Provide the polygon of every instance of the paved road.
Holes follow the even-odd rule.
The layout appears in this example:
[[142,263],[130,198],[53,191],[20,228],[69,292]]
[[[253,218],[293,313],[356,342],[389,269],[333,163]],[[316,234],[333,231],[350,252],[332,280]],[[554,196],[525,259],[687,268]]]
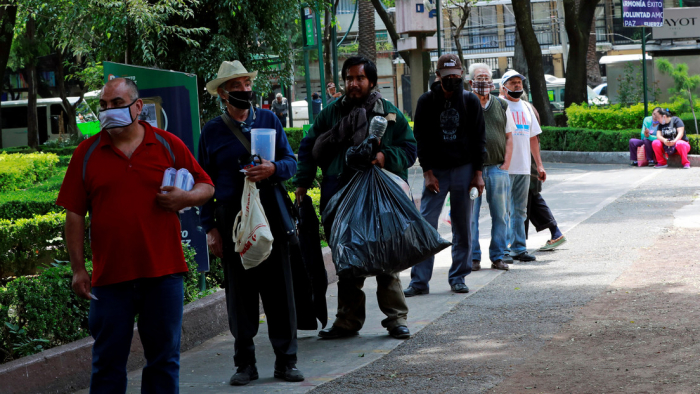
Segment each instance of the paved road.
[[[673,224],[674,212],[689,204],[700,189],[700,170],[634,168],[615,165],[547,164],[549,176],[543,194],[570,242],[557,252],[539,253],[537,262],[516,265],[508,273],[486,269],[467,276],[467,283],[472,291],[469,295],[452,294],[446,282],[447,270],[450,262],[449,250],[438,255],[430,295],[409,299],[409,327],[414,334],[410,340],[400,341],[390,338],[380,324],[382,316],[374,298],[375,283],[371,279],[366,282],[368,321],[358,337],[333,341],[318,340],[315,332],[299,332],[299,367],[308,378],[304,383],[292,384],[272,379],[274,357],[267,338],[266,324],[262,324],[256,341],[261,379],[244,388],[232,388],[226,384],[233,371],[232,359],[233,341],[229,333],[225,333],[182,355],[181,393],[276,392],[302,393],[311,390],[324,393],[355,392],[479,392],[492,388],[542,347],[580,307],[597,295],[633,261],[639,248],[646,246]],[[527,247],[532,250],[542,245],[549,236],[544,232],[530,237]],[[330,286],[328,293],[329,317],[335,314],[336,286]],[[489,224],[487,219],[481,219],[482,248],[488,244]],[[138,392],[140,371],[130,373],[130,392]],[[414,193],[420,189],[421,174],[417,172],[410,177]],[[408,283],[409,273],[403,272],[404,285]],[[481,218],[489,217],[485,207]]]

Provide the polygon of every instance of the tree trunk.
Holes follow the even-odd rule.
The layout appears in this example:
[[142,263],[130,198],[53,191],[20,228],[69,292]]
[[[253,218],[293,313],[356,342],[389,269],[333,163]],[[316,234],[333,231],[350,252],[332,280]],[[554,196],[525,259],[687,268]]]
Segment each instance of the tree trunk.
[[472,3],[466,0],[464,5],[458,5],[461,12],[459,20],[459,24],[454,24],[451,11],[449,14],[450,19],[450,23],[453,28],[453,38],[456,51],[462,63],[462,67],[465,74],[465,76],[468,72],[468,68],[467,68],[463,58],[463,51],[460,40],[461,34],[468,19],[471,9],[470,5]]
[[590,38],[590,32],[596,6],[600,0],[595,0],[581,1],[578,5],[576,0],[563,0],[563,4],[565,16],[565,26],[570,46],[566,70],[567,76],[565,87],[565,97],[564,104],[566,109],[573,103],[588,103],[587,90],[587,57]]
[[[0,7],[0,95],[2,94],[4,89],[3,87],[4,75],[10,55],[10,51],[14,34],[14,27],[16,22],[17,6],[12,5],[8,5],[4,7]],[[3,149],[1,134],[2,136],[2,118],[0,113],[0,149]]]
[[71,105],[67,98],[67,93],[65,87],[65,74],[63,53],[60,49],[56,49],[58,60],[56,80],[59,96],[62,100],[63,106],[66,112],[68,128],[68,133],[72,135],[78,135],[79,131],[76,120],[76,110],[78,105],[82,102],[84,91],[81,91],[80,98],[74,105]]
[[586,61],[587,63],[587,71],[588,83],[592,88],[602,83],[602,75],[601,77],[599,62],[597,57],[596,48],[597,40],[595,26],[595,17],[591,24],[591,31],[590,35]]
[[356,0],[359,1],[358,8],[359,26],[358,24],[358,37],[359,45],[358,54],[370,60],[376,64],[376,45],[375,24],[374,15],[375,9],[369,0]]
[[[26,68],[27,70],[28,95],[27,114],[27,130],[28,146],[37,149],[39,144],[38,135],[37,93],[37,84],[38,80],[37,76],[36,65],[32,62],[36,59],[31,59]],[[26,24],[26,32],[28,41],[33,43],[35,32],[35,23],[33,18],[31,15]]]
[[529,75],[529,79],[533,104],[539,113],[543,125],[551,126],[554,125],[554,119],[551,107],[549,102],[544,74],[542,58],[542,52],[532,25],[532,21],[530,8],[530,0],[512,0],[512,6],[516,21],[516,27],[520,36],[526,59],[529,70],[534,70]]
[[526,94],[531,91],[529,81],[529,70],[525,56],[524,50],[520,36],[516,28],[515,35],[515,45],[513,61],[513,68],[521,74],[528,78],[523,83],[524,90]]
[[[400,38],[400,37],[396,30],[394,23],[391,19],[382,5],[381,0],[371,0],[375,10],[386,27],[389,35],[391,39],[394,50],[398,51],[398,47],[397,42]],[[402,51],[398,53],[403,59],[406,65],[406,66],[410,67],[409,56],[409,51]]]

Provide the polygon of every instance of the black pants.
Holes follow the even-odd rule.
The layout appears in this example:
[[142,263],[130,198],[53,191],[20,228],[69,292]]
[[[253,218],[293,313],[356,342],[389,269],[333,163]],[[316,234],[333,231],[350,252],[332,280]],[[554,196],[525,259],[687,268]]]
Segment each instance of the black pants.
[[527,237],[529,226],[529,222],[532,222],[537,232],[556,226],[558,225],[551,211],[542,197],[540,193],[530,189],[528,193],[527,214],[527,219],[525,222],[525,233]]
[[[261,298],[266,316],[270,340],[276,356],[275,364],[281,366],[296,362],[297,344],[297,328],[288,245],[286,237],[273,231],[274,241],[271,256],[257,267],[245,270],[232,240],[232,228],[237,208],[217,210],[217,226],[224,242],[224,257],[223,261],[225,290],[230,331],[235,339],[234,363],[237,367],[255,364],[255,348],[253,338],[257,335],[259,324],[259,301]],[[266,210],[269,222],[273,223],[279,218],[273,217],[275,210]],[[276,226],[271,225],[274,231]]]

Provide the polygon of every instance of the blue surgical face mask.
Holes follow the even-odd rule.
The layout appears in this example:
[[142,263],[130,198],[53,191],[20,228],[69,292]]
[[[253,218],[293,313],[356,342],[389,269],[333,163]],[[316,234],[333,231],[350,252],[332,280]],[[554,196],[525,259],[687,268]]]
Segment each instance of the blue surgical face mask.
[[137,99],[128,105],[123,107],[103,109],[99,110],[99,118],[101,130],[106,130],[126,127],[130,125],[135,121],[137,117],[131,118],[130,107],[139,99]]

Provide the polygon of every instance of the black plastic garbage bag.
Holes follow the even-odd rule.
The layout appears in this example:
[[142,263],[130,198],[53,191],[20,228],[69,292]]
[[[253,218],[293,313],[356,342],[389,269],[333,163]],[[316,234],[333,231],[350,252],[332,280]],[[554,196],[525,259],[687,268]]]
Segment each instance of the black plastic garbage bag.
[[349,183],[331,198],[323,213],[323,222],[325,227],[330,229],[330,235],[327,234],[338,276],[357,277],[367,277],[385,273],[396,273],[411,267],[450,246],[451,243],[442,238],[434,228],[424,220],[414,204],[400,187],[376,166],[372,166],[368,170],[355,174]]

